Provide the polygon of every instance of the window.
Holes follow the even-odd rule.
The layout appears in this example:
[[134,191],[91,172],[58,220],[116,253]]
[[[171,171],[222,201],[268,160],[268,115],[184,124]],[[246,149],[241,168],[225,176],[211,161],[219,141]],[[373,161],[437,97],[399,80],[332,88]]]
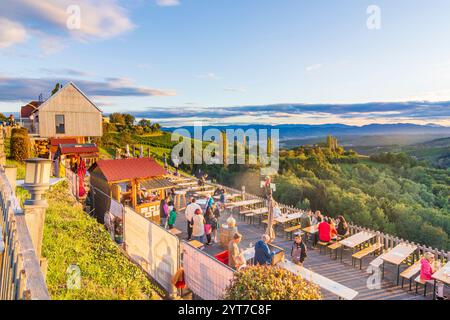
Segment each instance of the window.
[[65,132],[65,122],[64,115],[57,115],[55,116],[56,132],[58,134],[64,134]]

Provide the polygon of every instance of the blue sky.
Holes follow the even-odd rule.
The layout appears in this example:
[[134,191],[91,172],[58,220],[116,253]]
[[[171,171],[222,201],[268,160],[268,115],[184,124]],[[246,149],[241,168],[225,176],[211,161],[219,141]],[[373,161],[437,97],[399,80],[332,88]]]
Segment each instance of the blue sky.
[[[70,15],[66,11],[72,0],[1,0],[0,8],[0,112],[18,111],[19,106],[41,93],[48,94],[55,81],[73,81],[95,101],[104,112],[135,111],[163,122],[180,123],[196,120],[224,123],[242,122],[281,123],[344,123],[351,124],[409,122],[422,124],[431,122],[450,126],[450,84],[450,18],[450,2],[446,0],[370,0],[314,0],[135,0],[125,1],[103,0],[78,0],[81,17],[80,29],[69,30],[66,25]],[[367,28],[367,9],[371,4],[380,8],[381,28],[375,31]],[[406,104],[399,102],[419,101]],[[375,102],[396,102],[390,104]]]

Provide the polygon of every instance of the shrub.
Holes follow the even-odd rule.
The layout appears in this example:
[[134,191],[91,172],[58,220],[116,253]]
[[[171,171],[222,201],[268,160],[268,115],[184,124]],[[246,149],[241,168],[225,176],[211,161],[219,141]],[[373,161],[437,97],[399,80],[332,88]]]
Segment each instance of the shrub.
[[269,266],[251,266],[235,273],[234,278],[231,284],[226,290],[224,299],[233,300],[321,300],[322,296],[319,287],[306,281],[301,277],[294,274],[282,268]]
[[13,128],[12,130],[10,147],[11,157],[14,160],[18,161],[22,161],[26,159],[31,157],[32,153],[31,152],[31,142],[28,136],[28,132],[26,128]]

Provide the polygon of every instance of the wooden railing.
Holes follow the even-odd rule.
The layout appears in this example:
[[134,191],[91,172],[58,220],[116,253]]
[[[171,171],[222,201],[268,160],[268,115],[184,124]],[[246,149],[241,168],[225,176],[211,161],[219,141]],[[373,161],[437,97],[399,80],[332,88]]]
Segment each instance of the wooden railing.
[[3,170],[0,167],[0,205],[1,209],[0,222],[1,231],[0,236],[0,300],[16,300],[20,299],[35,300],[49,300],[50,298],[46,285],[45,280],[40,268],[40,262],[36,254],[26,223],[25,217],[17,199],[12,191],[11,187]]

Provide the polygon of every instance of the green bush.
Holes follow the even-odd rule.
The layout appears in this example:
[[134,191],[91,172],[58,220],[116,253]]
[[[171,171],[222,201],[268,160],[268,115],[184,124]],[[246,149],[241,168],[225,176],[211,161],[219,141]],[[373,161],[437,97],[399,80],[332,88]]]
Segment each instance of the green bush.
[[13,128],[12,130],[10,147],[11,159],[18,161],[22,161],[32,156],[31,147],[31,142],[26,128]]
[[[107,230],[93,218],[87,215],[76,201],[69,194],[66,181],[53,187],[46,195],[49,205],[46,215],[43,244],[43,254],[48,260],[47,285],[52,299],[73,299],[77,300],[94,299],[118,299],[123,300],[134,299],[152,299],[156,297],[155,288],[150,282],[142,270],[128,260],[111,239]],[[67,277],[66,270],[71,264],[79,267],[81,271],[81,290],[69,290],[66,285]]]
[[301,277],[294,274],[282,268],[270,266],[252,266],[235,273],[232,283],[226,290],[224,299],[231,300],[321,300],[322,296],[319,287],[306,281]]

